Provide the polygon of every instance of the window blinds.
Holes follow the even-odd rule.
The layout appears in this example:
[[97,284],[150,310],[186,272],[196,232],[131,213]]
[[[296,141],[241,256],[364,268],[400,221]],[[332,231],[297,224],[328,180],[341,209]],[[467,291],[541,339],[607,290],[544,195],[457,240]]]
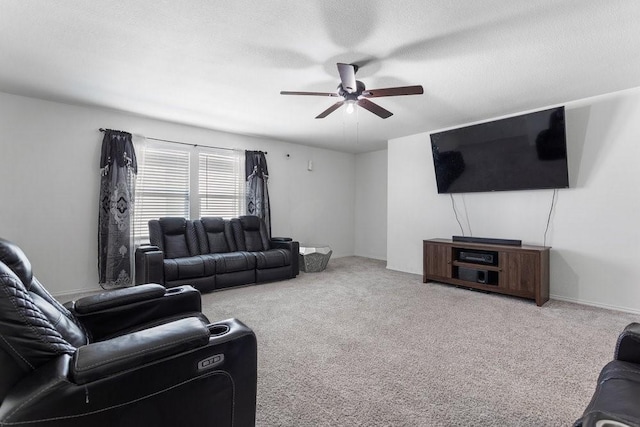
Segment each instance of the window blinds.
[[168,149],[163,146],[148,146],[143,157],[143,161],[140,165],[136,187],[134,231],[138,245],[148,240],[148,221],[162,217],[174,216],[194,219],[207,216],[230,218],[245,214],[245,192],[244,151],[237,150],[215,149],[204,147],[186,147],[182,149]]
[[244,212],[244,174],[241,167],[243,163],[241,153],[228,150],[209,150],[199,153],[198,172],[198,185],[200,217],[211,216],[219,216],[227,219],[238,216]]
[[189,186],[190,164],[189,152],[185,151],[147,148],[145,153],[144,162],[139,173],[136,187],[134,232],[137,238],[148,237],[148,221],[159,217],[174,216],[189,218],[189,204],[190,190]]

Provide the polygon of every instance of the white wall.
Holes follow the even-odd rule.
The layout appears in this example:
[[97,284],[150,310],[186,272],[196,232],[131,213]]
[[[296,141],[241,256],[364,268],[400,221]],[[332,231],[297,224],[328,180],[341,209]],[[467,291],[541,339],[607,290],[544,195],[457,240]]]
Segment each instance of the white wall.
[[387,242],[387,150],[382,150],[356,155],[355,233],[355,255],[377,259],[386,260]]
[[[269,187],[272,206],[272,229],[274,235],[293,237],[301,242],[317,242],[331,245],[336,257],[354,255],[354,239],[355,155],[276,141],[219,132],[160,121],[103,109],[69,105],[0,93],[0,236],[15,242],[26,252],[38,277],[52,293],[59,295],[72,292],[97,289],[97,228],[100,148],[102,137],[99,127],[123,130],[152,137],[220,147],[267,151],[270,179]],[[307,171],[307,160],[313,160],[313,171]]]
[[[640,228],[638,224],[640,176],[640,87],[632,90],[566,103],[566,116],[570,188],[560,190],[546,241],[551,248],[551,298],[567,300],[640,313]],[[422,240],[437,237],[449,238],[462,233],[453,213],[450,196],[437,194],[428,132],[389,141],[388,151],[388,268],[422,274]],[[454,196],[460,219],[468,236],[470,228],[474,236],[521,239],[524,243],[542,245],[553,190],[467,194]]]

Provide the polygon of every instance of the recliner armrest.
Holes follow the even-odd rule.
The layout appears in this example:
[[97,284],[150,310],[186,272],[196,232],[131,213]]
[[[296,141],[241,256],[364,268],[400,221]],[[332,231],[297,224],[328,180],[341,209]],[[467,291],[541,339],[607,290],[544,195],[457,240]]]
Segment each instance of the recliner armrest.
[[155,283],[164,284],[164,253],[157,246],[151,245],[142,245],[136,248],[135,257],[135,284]]
[[138,367],[147,363],[190,350],[196,348],[206,346],[209,342],[209,329],[200,319],[193,317],[179,320],[105,341],[94,343],[79,347],[72,360],[70,376],[76,384],[84,384],[121,372]]
[[167,290],[162,285],[154,284],[146,284],[133,287],[114,290],[81,298],[76,301],[73,305],[74,310],[79,314],[88,314],[125,305],[158,298],[163,296]]
[[[204,317],[201,312],[201,297],[200,292],[191,286],[185,285],[168,289],[156,284],[148,284],[125,289],[109,291],[99,295],[87,297],[66,305],[90,334],[93,341],[101,340],[124,332],[138,329],[139,325],[149,324],[163,319],[196,316]],[[122,291],[122,295],[118,295],[112,300],[110,295],[114,293],[119,294]],[[77,306],[80,301],[83,301],[79,311]],[[87,303],[83,300],[90,297]],[[138,294],[138,288],[143,289]]]
[[292,266],[293,271],[292,273],[292,277],[296,277],[299,273],[299,242],[293,240],[289,238],[276,237],[271,239],[270,242],[271,247],[275,249],[286,249],[290,250],[291,254]]
[[615,359],[617,360],[634,363],[640,363],[640,323],[635,323],[635,322],[626,326],[622,333],[619,335],[616,346],[615,355]]

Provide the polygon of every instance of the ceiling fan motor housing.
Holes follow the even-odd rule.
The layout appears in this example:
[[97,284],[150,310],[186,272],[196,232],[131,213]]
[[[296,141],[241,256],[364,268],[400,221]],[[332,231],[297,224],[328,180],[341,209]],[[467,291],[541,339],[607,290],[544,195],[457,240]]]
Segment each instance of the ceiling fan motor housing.
[[338,90],[338,95],[342,96],[345,100],[350,101],[357,101],[362,93],[365,89],[364,83],[360,81],[356,81],[356,90],[351,92],[348,91],[344,88],[342,83],[339,84],[337,88]]

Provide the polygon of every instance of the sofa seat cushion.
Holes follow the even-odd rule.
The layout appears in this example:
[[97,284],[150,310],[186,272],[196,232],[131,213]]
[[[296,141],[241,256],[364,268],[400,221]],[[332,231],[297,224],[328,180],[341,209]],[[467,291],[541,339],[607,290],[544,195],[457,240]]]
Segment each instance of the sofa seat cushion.
[[283,249],[271,249],[265,251],[253,252],[256,258],[256,265],[257,269],[264,269],[282,267],[291,265],[291,254],[289,250]]
[[198,255],[196,256],[185,257],[172,259],[164,259],[164,265],[165,281],[171,281],[203,277],[209,276],[215,274],[216,263],[214,257],[210,255]]
[[216,257],[216,274],[252,270],[256,268],[256,257],[251,253],[242,251],[234,252],[211,254]]

